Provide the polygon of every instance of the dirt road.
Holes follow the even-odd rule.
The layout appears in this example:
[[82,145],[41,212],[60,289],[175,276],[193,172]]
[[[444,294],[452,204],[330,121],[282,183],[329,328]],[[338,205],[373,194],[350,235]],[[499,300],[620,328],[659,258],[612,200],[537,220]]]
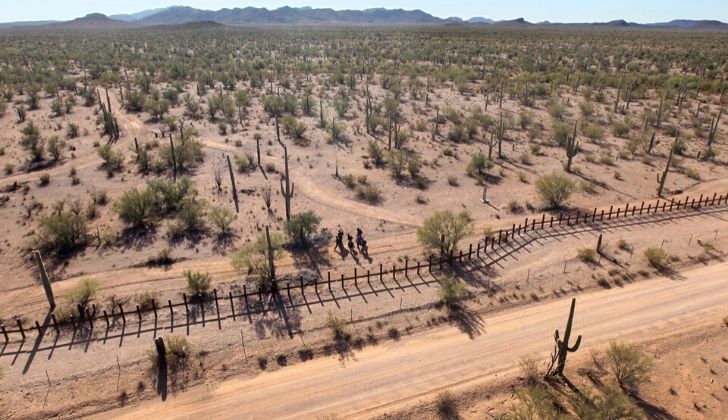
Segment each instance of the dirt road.
[[[479,383],[500,372],[513,369],[521,356],[533,353],[545,357],[552,348],[554,328],[564,329],[570,300],[564,299],[502,313],[480,321],[474,314],[468,322],[483,322],[485,333],[473,340],[456,328],[442,328],[416,335],[399,342],[392,342],[341,358],[331,357],[300,364],[250,379],[230,380],[212,388],[199,387],[172,397],[163,402],[158,400],[104,414],[103,417],[138,418],[164,417],[169,418],[229,417],[250,418],[309,418],[325,415],[368,417],[426,398],[446,387]],[[717,323],[728,314],[728,262],[687,272],[677,280],[660,278],[629,285],[623,288],[584,294],[577,299],[574,333],[584,335],[580,353],[614,339],[640,340],[697,328],[708,323]]]

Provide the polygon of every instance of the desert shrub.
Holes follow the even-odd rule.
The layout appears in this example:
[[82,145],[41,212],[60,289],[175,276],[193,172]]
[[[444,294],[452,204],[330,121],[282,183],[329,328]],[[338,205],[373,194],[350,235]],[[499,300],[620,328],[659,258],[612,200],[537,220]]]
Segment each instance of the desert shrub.
[[156,120],[160,119],[169,112],[170,105],[170,101],[162,98],[158,99],[151,98],[147,98],[144,103],[144,110],[150,114]]
[[383,149],[379,145],[376,141],[370,139],[367,149],[368,155],[372,161],[376,166],[381,166],[384,162],[384,158],[385,158]]
[[139,228],[145,228],[151,225],[156,219],[158,206],[154,191],[148,188],[143,190],[136,189],[127,190],[115,203],[114,209],[124,223],[132,227]]
[[554,399],[545,387],[539,384],[524,387],[516,391],[516,396],[518,403],[511,406],[505,418],[512,419],[554,419],[559,418]]
[[61,140],[56,136],[53,136],[48,139],[48,151],[53,161],[56,162],[62,158],[64,150],[66,149],[67,145],[65,141]]
[[568,138],[572,133],[572,126],[567,123],[561,122],[554,122],[551,128],[551,137],[552,141],[562,147],[566,144]]
[[292,216],[291,219],[286,221],[284,227],[286,234],[294,245],[301,247],[307,247],[310,243],[311,236],[315,234],[320,223],[321,219],[314,211],[307,211]]
[[40,219],[39,226],[39,230],[37,238],[38,247],[47,251],[53,252],[59,255],[66,255],[86,246],[89,239],[87,223],[81,215],[70,211],[49,215]]
[[356,187],[356,197],[360,200],[367,202],[371,204],[378,204],[381,200],[381,193],[379,189],[376,185],[360,185]]
[[644,252],[644,254],[650,264],[654,267],[659,269],[663,268],[667,266],[669,262],[669,257],[667,253],[663,249],[656,247],[648,247]]
[[407,157],[406,167],[409,174],[413,179],[418,178],[422,166],[422,162],[420,158],[417,154],[412,153]]
[[701,176],[699,171],[693,168],[686,168],[685,171],[685,175],[690,178],[696,180],[701,180]]
[[388,157],[388,162],[391,173],[393,178],[398,178],[402,177],[404,171],[407,165],[407,155],[405,151],[399,150],[391,150]]
[[539,374],[538,363],[537,359],[532,356],[523,356],[519,361],[519,366],[524,377],[528,385],[534,385],[540,382],[541,375]]
[[516,200],[510,200],[508,204],[508,208],[509,212],[516,214],[523,213],[524,209],[523,205]]
[[592,141],[596,141],[602,139],[604,135],[604,129],[600,126],[596,124],[584,124],[581,128],[581,133]]
[[206,207],[205,203],[197,200],[189,199],[185,199],[176,214],[176,223],[183,233],[199,232],[203,230],[205,226]]
[[451,176],[448,176],[447,181],[449,185],[455,187],[459,186],[459,181],[457,177],[453,175],[449,175]]
[[[172,372],[176,372],[186,366],[190,359],[191,352],[191,348],[185,336],[171,336],[166,340],[165,351],[165,362]],[[156,369],[159,364],[158,354],[155,348],[147,352],[148,354],[152,369]]]
[[208,214],[208,218],[211,224],[212,224],[218,229],[220,237],[226,237],[230,232],[230,228],[236,216],[229,208],[225,207],[213,207]]
[[[265,236],[260,236],[256,241],[248,245],[233,253],[231,260],[231,264],[235,270],[241,273],[246,273],[251,279],[257,283],[260,289],[266,290],[270,287],[273,274],[270,268],[268,256],[268,248],[267,241]],[[280,258],[285,240],[283,236],[279,234],[270,234],[273,261]]]
[[653,359],[636,346],[631,344],[626,343],[612,342],[607,352],[607,358],[611,369],[620,387],[630,392],[637,392],[640,385],[650,380],[650,376],[654,363]]
[[560,102],[556,100],[551,100],[547,107],[549,114],[552,118],[560,120],[562,119],[566,111],[566,106]]
[[169,180],[163,179],[154,179],[148,182],[147,190],[151,192],[157,204],[158,211],[162,214],[167,214],[174,213],[182,209],[185,204],[194,196],[196,192],[191,179],[185,176],[180,179],[175,183]]
[[247,154],[239,155],[235,154],[234,159],[235,165],[239,173],[243,173],[255,170],[256,166],[256,160],[253,159],[253,157]]
[[342,181],[348,189],[354,189],[357,185],[355,176],[352,174],[347,174],[342,177]]
[[633,249],[633,248],[626,240],[622,239],[620,239],[617,244],[618,248],[622,250],[627,252],[631,252]]
[[93,299],[99,286],[99,284],[97,280],[91,278],[87,278],[80,281],[77,285],[73,287],[69,294],[69,301],[75,306],[81,306],[83,309]]
[[464,284],[450,277],[444,277],[440,282],[439,296],[443,304],[450,309],[454,309],[458,308],[466,293],[466,288]]
[[[190,127],[183,128],[183,135],[180,137],[179,135],[174,138],[174,154],[178,171],[184,171],[194,167],[203,161],[204,154],[201,143],[195,139],[196,131]],[[167,168],[172,168],[174,163],[172,156],[172,149],[168,141],[160,145],[159,156]]]
[[582,248],[577,250],[577,254],[579,258],[580,259],[585,262],[590,263],[595,263],[597,260],[597,251],[592,248]]
[[451,392],[447,391],[443,391],[437,395],[436,404],[436,409],[439,416],[443,419],[456,419],[460,418],[458,411],[457,404],[455,399]]
[[330,310],[327,316],[326,325],[331,331],[332,335],[335,340],[339,340],[344,339],[347,334],[346,329],[346,320],[342,318],[336,317]]
[[[463,238],[472,233],[473,229],[473,224],[468,215],[463,213],[456,215],[451,210],[446,210],[435,213],[424,221],[423,225],[416,230],[418,240],[422,246],[431,251],[437,251],[441,250],[448,255],[457,249],[457,245]],[[444,243],[440,242],[444,234]]]
[[134,295],[134,302],[138,305],[141,310],[144,310],[152,308],[152,302],[155,298],[155,293],[146,291],[145,292],[141,292]]
[[571,178],[566,175],[557,173],[553,173],[548,175],[543,176],[537,180],[535,185],[538,193],[545,205],[551,208],[558,208],[565,202],[576,189],[576,184]]
[[113,150],[111,144],[107,144],[103,146],[98,148],[97,152],[99,156],[103,161],[103,165],[108,174],[111,175],[116,172],[122,169],[123,163],[123,156],[119,153]]
[[584,118],[588,118],[592,116],[594,113],[595,108],[593,104],[589,102],[585,101],[579,103],[579,106],[581,113]]
[[283,126],[286,133],[291,136],[298,139],[302,138],[306,130],[306,127],[304,123],[300,121],[293,115],[289,114],[284,117],[283,122]]
[[487,159],[485,155],[480,152],[476,152],[471,158],[471,160],[467,168],[468,175],[475,176],[480,175],[485,169],[489,169],[493,167],[493,162]]
[[29,153],[32,161],[39,161],[43,159],[45,148],[45,140],[41,138],[39,129],[32,120],[21,130],[22,138],[20,143],[21,147]]
[[188,270],[184,272],[184,276],[186,280],[188,289],[193,295],[198,296],[202,296],[206,295],[210,287],[211,276],[207,273],[198,272],[198,271],[193,272]]
[[46,172],[46,173],[41,174],[39,178],[39,185],[42,187],[47,186],[50,182],[50,174]]
[[172,253],[171,248],[167,247],[161,249],[158,253],[148,258],[146,264],[152,266],[166,266],[171,265],[174,261],[171,254]]
[[630,126],[626,123],[617,121],[619,122],[615,122],[612,128],[612,132],[614,136],[622,138],[626,138],[626,137],[630,130]]

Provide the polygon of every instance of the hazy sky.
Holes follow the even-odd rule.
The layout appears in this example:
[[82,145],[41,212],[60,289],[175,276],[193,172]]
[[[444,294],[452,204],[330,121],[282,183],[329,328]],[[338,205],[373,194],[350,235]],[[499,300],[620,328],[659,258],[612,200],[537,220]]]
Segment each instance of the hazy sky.
[[2,10],[0,21],[44,20],[48,19],[69,20],[95,11],[106,14],[131,13],[148,9],[178,5],[215,10],[226,7],[266,7],[271,9],[286,5],[294,7],[307,6],[340,9],[361,9],[375,7],[419,9],[440,17],[457,16],[467,18],[475,16],[482,16],[498,20],[523,17],[532,22],[547,20],[565,22],[609,21],[622,18],[633,22],[653,22],[666,21],[678,18],[693,19],[714,19],[728,22],[728,0],[523,0],[471,0],[451,1],[419,0],[391,0],[387,1],[365,0],[352,1],[348,0],[249,0],[245,1],[221,0],[32,0],[16,1],[4,0],[10,2]]

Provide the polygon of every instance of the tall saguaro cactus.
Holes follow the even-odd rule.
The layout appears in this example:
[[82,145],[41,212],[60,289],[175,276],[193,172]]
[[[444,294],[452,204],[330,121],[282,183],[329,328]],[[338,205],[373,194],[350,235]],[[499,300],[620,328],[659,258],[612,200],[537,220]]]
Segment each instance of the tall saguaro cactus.
[[51,309],[55,308],[55,302],[50,280],[44,265],[40,251],[36,251],[33,252],[39,271],[40,275],[47,298],[49,305]]
[[573,158],[578,154],[579,148],[579,143],[576,139],[577,122],[575,121],[573,133],[571,137],[567,137],[567,141],[565,147],[567,159],[566,171],[571,173],[571,169]]
[[286,219],[290,221],[291,215],[291,208],[290,204],[294,191],[295,184],[290,181],[289,167],[288,158],[287,147],[284,146],[284,152],[285,172],[284,177],[282,177],[280,181],[281,185],[281,193],[283,196],[285,201]]
[[269,269],[270,280],[275,284],[276,279],[274,259],[274,252],[269,231],[269,226],[266,224],[265,228],[267,248],[267,254]]
[[576,341],[573,346],[569,346],[571,334],[574,313],[575,311],[575,298],[572,298],[569,315],[565,331],[564,330],[563,340],[560,339],[560,335],[558,330],[555,330],[554,338],[555,344],[555,351],[554,358],[557,364],[549,370],[552,375],[563,375],[564,370],[568,353],[577,351],[580,345],[582,336],[578,336]]
[[678,139],[677,134],[675,140],[672,147],[671,147],[667,162],[664,170],[662,174],[657,174],[657,180],[659,184],[657,194],[661,198],[664,187],[673,156],[676,143]]

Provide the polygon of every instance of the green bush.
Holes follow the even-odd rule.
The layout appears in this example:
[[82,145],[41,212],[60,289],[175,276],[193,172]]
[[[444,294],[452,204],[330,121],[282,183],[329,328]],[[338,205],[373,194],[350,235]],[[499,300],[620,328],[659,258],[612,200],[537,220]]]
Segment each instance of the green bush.
[[153,190],[149,189],[140,190],[135,188],[130,190],[125,191],[121,198],[118,199],[114,205],[114,209],[124,223],[136,228],[145,228],[153,224],[157,217],[158,211],[157,201]]
[[383,149],[379,146],[377,142],[371,139],[368,144],[368,154],[373,163],[377,166],[381,166],[384,162],[384,153]]
[[356,189],[356,197],[360,200],[367,202],[371,204],[378,204],[381,200],[381,194],[379,188],[375,185],[359,185]]
[[464,284],[455,280],[450,277],[446,277],[439,281],[441,286],[439,292],[439,296],[443,304],[449,308],[452,309],[458,308],[462,300],[465,296],[466,288]]
[[[273,274],[270,269],[267,242],[265,236],[261,236],[254,242],[233,253],[231,260],[231,264],[236,271],[243,273],[247,273],[258,285],[261,290],[266,290],[270,287]],[[273,260],[280,258],[285,240],[283,236],[279,234],[270,234],[273,253]]]
[[576,189],[576,184],[571,178],[566,175],[558,173],[553,173],[548,175],[543,176],[537,180],[535,185],[538,193],[545,205],[546,205],[550,208],[558,208],[565,202]]
[[211,276],[207,273],[197,272],[193,272],[188,270],[183,273],[187,282],[187,286],[189,291],[196,296],[202,296],[206,295],[210,287]]
[[83,309],[93,299],[99,286],[99,284],[97,280],[90,278],[82,279],[79,284],[72,288],[69,294],[69,301],[75,306],[81,306]]
[[89,239],[87,223],[83,217],[73,212],[61,212],[61,213],[49,215],[44,217],[40,220],[37,241],[39,248],[61,255],[69,254],[87,245]]
[[230,232],[230,228],[236,216],[229,208],[223,207],[213,207],[208,214],[208,218],[210,222],[218,229],[220,237],[226,237]]
[[311,236],[315,234],[322,219],[313,211],[308,211],[306,212],[297,214],[292,216],[291,219],[286,221],[284,227],[286,234],[294,245],[301,247],[307,247],[310,243]]
[[669,257],[667,253],[663,249],[656,247],[649,247],[643,252],[648,261],[652,266],[656,268],[661,269],[667,266],[669,262]]
[[333,313],[329,311],[327,317],[326,326],[331,330],[333,338],[336,340],[341,340],[345,338],[347,334],[346,329],[346,323],[345,319],[337,317]]
[[436,404],[436,409],[439,416],[443,419],[459,419],[460,415],[458,414],[458,410],[456,401],[454,397],[451,392],[447,391],[443,391],[437,395]]
[[641,384],[649,382],[654,363],[652,358],[634,345],[626,343],[612,342],[607,352],[607,356],[610,367],[620,387],[630,392],[637,392]]
[[[431,251],[440,251],[442,246],[442,251],[448,255],[457,249],[457,245],[463,238],[472,233],[473,229],[473,223],[467,215],[462,213],[456,216],[451,210],[446,210],[435,213],[424,221],[423,225],[416,230],[418,240],[422,246]],[[440,242],[444,235],[444,243]]]
[[103,165],[108,174],[110,175],[121,170],[123,166],[123,156],[119,153],[113,150],[111,144],[107,144],[98,148],[97,152],[99,156],[104,161]]
[[45,140],[40,137],[40,130],[32,120],[21,130],[22,136],[20,144],[23,149],[30,153],[32,162],[43,160],[45,149]]

